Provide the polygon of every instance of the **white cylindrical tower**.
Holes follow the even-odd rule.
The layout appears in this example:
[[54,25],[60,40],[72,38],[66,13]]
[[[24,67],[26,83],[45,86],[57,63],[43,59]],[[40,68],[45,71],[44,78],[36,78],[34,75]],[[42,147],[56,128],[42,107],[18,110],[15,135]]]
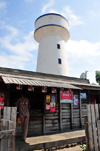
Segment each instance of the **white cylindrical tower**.
[[70,36],[68,29],[69,29],[68,25],[68,21],[62,16],[60,14],[50,13],[49,14],[45,14],[39,17],[35,22],[35,28],[34,37],[37,42],[39,42],[38,57],[37,61],[37,65],[36,72],[39,72],[52,74],[59,75],[68,76],[68,71],[66,55],[65,46],[65,42],[67,42]]

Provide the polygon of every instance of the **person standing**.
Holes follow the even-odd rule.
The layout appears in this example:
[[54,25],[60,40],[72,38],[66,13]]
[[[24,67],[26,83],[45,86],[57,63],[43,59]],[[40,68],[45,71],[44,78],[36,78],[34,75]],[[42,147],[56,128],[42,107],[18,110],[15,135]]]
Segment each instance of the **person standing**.
[[18,100],[16,106],[17,107],[19,107],[19,114],[21,122],[22,130],[23,132],[22,139],[24,142],[27,136],[28,130],[29,118],[30,114],[29,113],[29,109],[30,105],[29,104],[29,100],[27,98],[26,99],[22,93],[21,96]]

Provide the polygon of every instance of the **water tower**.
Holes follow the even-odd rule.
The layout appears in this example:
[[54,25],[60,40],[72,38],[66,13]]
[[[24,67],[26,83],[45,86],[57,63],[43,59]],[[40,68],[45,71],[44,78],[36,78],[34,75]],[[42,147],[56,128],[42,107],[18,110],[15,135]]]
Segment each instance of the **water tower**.
[[39,43],[38,54],[37,65],[36,72],[40,72],[45,73],[59,75],[68,76],[68,69],[67,64],[65,42],[67,42],[70,36],[68,29],[69,29],[69,25],[67,20],[62,16],[60,14],[52,13],[48,13],[50,14],[45,14],[37,18],[35,22],[35,29],[34,36],[35,40]]

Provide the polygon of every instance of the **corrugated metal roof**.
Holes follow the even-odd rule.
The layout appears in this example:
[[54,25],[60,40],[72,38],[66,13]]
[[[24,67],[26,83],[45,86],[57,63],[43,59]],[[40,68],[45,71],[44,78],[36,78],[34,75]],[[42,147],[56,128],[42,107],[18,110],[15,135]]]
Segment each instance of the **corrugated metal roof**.
[[26,85],[41,86],[53,87],[64,88],[78,89],[82,89],[80,88],[67,83],[66,81],[60,81],[48,79],[34,77],[26,76],[11,75],[9,74],[0,74],[0,75],[5,83],[8,84],[17,84]]

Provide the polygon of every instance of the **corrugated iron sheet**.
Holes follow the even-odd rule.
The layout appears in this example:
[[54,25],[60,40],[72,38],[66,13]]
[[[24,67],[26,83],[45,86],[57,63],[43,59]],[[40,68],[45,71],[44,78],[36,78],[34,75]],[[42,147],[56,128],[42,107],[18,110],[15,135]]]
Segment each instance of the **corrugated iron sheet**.
[[66,88],[77,89],[81,89],[81,88],[74,86],[63,81],[57,82],[57,80],[53,80],[49,79],[51,80],[47,79],[49,80],[41,78],[35,78],[37,77],[33,78],[34,77],[21,76],[17,77],[19,76],[15,77],[17,76],[14,77],[14,75],[7,76],[5,75],[1,75],[2,79],[3,79],[4,83],[9,84],[17,84],[26,85],[41,86],[53,87],[62,88]]

